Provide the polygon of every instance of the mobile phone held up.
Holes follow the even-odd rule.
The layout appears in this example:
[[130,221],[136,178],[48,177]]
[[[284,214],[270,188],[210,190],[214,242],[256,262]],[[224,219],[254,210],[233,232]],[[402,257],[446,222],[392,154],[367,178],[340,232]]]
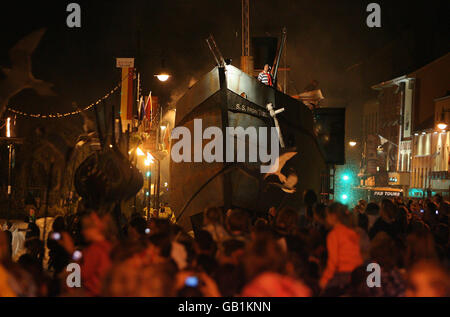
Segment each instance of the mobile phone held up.
[[199,281],[198,277],[194,276],[189,276],[191,277],[187,277],[185,281],[185,286],[188,287],[194,288],[198,287],[199,283]]
[[78,261],[81,260],[82,256],[82,252],[78,250],[74,251],[74,252],[72,256],[72,258],[74,261]]
[[57,241],[61,240],[61,234],[58,232],[53,232],[52,234],[51,232],[50,238],[53,240]]

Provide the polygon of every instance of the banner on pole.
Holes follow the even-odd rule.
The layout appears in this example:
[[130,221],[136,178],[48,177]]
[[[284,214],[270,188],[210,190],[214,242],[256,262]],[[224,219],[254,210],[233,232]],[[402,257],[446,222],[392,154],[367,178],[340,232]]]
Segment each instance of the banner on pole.
[[134,71],[135,73],[134,64],[134,58],[116,58],[116,66],[122,69],[121,94],[121,98],[120,115],[122,120],[124,132],[127,128],[128,124],[131,124],[133,119],[133,111],[134,89]]

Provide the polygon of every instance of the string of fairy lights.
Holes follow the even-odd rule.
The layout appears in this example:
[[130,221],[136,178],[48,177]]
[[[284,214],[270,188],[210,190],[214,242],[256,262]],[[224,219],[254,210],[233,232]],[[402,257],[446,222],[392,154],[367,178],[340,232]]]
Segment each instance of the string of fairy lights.
[[102,102],[106,100],[118,91],[121,87],[123,82],[129,77],[127,76],[121,80],[114,88],[96,101],[85,107],[74,111],[62,113],[50,114],[28,113],[23,111],[17,110],[11,107],[8,107],[7,110],[8,111],[19,116],[32,118],[39,119],[54,119],[65,118],[73,116],[78,115],[93,108]]
[[112,95],[119,89],[121,85],[119,84],[109,92],[95,102],[86,107],[71,112],[51,114],[38,114],[28,113],[21,111],[8,107],[7,109],[8,111],[20,116],[41,119],[48,119],[63,118],[77,115],[81,113],[89,110],[101,103],[103,101],[107,99]]

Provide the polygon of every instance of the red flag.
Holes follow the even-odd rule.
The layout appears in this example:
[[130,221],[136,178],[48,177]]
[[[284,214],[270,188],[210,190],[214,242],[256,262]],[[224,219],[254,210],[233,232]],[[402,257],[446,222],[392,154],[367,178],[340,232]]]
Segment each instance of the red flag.
[[150,120],[151,122],[152,114],[152,94],[151,91],[147,99],[144,110],[145,112],[145,116],[149,122]]

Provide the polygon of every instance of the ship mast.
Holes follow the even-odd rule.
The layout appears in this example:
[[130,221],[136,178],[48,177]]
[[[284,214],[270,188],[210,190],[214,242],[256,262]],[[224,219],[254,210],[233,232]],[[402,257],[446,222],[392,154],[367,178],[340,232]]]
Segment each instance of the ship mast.
[[254,69],[253,58],[250,54],[250,0],[242,0],[242,47],[241,66],[241,70],[248,74],[253,76]]

